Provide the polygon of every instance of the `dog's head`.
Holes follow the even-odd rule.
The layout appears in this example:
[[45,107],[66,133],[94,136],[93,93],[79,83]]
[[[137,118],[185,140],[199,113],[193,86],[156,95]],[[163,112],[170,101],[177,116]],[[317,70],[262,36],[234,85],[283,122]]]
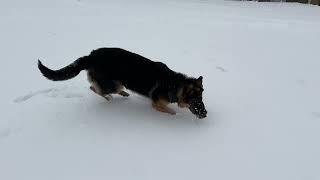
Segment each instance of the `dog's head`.
[[181,107],[188,107],[190,111],[194,114],[199,118],[205,118],[207,113],[207,112],[203,103],[202,98],[202,94],[204,90],[203,87],[202,82],[203,78],[201,75],[200,77],[196,79],[192,78],[184,82],[180,90],[180,93],[178,93],[178,100],[179,98],[178,105]]

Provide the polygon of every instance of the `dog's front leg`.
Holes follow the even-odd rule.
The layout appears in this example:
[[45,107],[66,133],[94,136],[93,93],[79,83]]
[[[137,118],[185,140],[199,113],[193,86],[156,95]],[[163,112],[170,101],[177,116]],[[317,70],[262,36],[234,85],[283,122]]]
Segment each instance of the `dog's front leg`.
[[126,91],[121,90],[118,94],[122,96],[127,97],[129,96],[129,93],[125,92]]
[[173,115],[174,115],[177,113],[166,105],[170,104],[167,101],[163,100],[159,100],[157,101],[152,103],[152,107],[158,111],[166,113]]

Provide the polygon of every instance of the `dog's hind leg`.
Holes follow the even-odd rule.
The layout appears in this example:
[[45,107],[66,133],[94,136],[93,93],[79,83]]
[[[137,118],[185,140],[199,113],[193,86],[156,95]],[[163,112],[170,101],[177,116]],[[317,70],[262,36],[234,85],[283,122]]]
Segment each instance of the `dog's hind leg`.
[[102,94],[100,90],[99,91],[99,87],[93,85],[89,87],[91,88],[90,89],[95,93],[109,101],[113,100],[112,99],[112,96],[109,94]]
[[100,89],[100,93],[97,93],[110,100],[111,100],[111,94],[118,94],[122,96],[127,97],[129,96],[129,93],[128,93],[123,90],[124,86],[121,83],[121,82],[114,80],[102,79],[100,79],[96,81],[96,83]]
[[112,92],[113,86],[114,86],[112,82],[109,81],[111,80],[104,80],[99,74],[92,70],[89,70],[87,74],[88,80],[90,83],[91,84],[90,89],[97,94],[102,97],[109,101],[112,100],[112,96],[110,95]]
[[111,89],[113,90],[112,93],[114,94],[118,94],[125,97],[128,97],[130,94],[123,90],[124,88],[124,87],[121,82],[116,80],[112,80],[110,84],[110,82],[108,83],[109,85],[112,84],[112,85]]
[[127,92],[123,91],[124,86],[123,86],[121,82],[116,80],[111,80],[99,75],[93,71],[89,71],[88,74],[88,79],[91,84],[91,85],[90,89],[94,92],[108,100],[111,100],[112,98],[111,94],[118,94],[125,97],[128,97],[129,95]]

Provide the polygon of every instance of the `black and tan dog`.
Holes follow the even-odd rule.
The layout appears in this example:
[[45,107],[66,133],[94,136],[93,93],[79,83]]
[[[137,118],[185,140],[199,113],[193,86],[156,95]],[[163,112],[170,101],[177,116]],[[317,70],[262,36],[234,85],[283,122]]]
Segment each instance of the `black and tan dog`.
[[91,52],[90,55],[79,58],[71,64],[59,70],[52,70],[46,67],[38,60],[38,67],[43,75],[47,78],[54,81],[58,81],[70,79],[76,76],[83,70],[87,70],[89,80],[91,84],[90,89],[99,95],[110,101],[111,94],[118,94],[124,96],[129,96],[129,94],[123,90],[124,87],[144,96],[149,97],[152,101],[152,106],[159,111],[171,114],[175,114],[174,110],[170,109],[167,105],[170,103],[177,103],[179,107],[185,108],[183,107],[189,108],[191,112],[199,118],[203,118],[206,117],[207,112],[202,101],[202,94],[203,90],[202,79],[202,75],[198,78],[190,78],[183,74],[175,72],[170,69],[164,64],[160,62],[155,62],[139,55],[119,48],[101,48]]

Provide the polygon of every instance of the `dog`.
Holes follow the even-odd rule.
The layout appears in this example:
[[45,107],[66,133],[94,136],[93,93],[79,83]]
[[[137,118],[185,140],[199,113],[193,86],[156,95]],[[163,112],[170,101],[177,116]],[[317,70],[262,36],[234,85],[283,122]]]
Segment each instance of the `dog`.
[[113,94],[118,94],[127,98],[130,95],[123,89],[125,88],[151,99],[153,108],[161,112],[168,113],[173,115],[177,113],[167,106],[170,103],[177,103],[180,108],[189,108],[189,110],[199,118],[204,118],[208,115],[202,100],[203,88],[202,82],[204,77],[195,78],[189,77],[181,73],[176,72],[170,69],[163,62],[156,62],[139,55],[120,48],[100,48],[92,51],[89,55],[81,57],[69,65],[58,70],[52,70],[43,65],[39,59],[38,62],[38,67],[42,74],[48,79],[54,81],[58,81],[67,80],[75,77],[83,70],[87,71],[88,80],[91,84],[90,88],[93,92],[106,99],[111,100]]

